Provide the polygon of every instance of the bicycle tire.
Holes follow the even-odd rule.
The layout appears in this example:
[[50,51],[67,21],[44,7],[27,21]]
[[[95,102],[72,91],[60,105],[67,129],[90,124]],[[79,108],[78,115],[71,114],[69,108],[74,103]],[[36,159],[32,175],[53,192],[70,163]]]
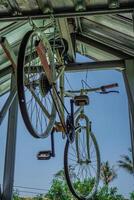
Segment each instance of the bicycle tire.
[[[22,117],[26,126],[26,127],[31,135],[36,138],[44,138],[48,136],[52,129],[55,122],[56,114],[56,110],[54,105],[52,101],[52,105],[50,113],[50,118],[48,121],[48,125],[46,121],[46,127],[43,127],[43,128],[44,130],[36,130],[35,124],[33,123],[29,115],[28,110],[26,103],[25,84],[24,76],[25,76],[24,68],[26,56],[27,52],[26,53],[28,43],[31,37],[34,37],[35,34],[35,38],[37,33],[32,30],[30,31],[28,31],[24,36],[21,42],[19,51],[18,55],[17,70],[17,84],[18,98]],[[37,52],[31,52],[34,54]],[[36,106],[38,107],[39,105],[37,104]],[[34,122],[37,123],[37,120]],[[39,98],[42,99],[43,97]],[[45,101],[44,98],[43,101]],[[39,111],[42,112],[42,110]],[[42,118],[44,117],[43,115]],[[41,129],[42,129],[42,127],[40,128]],[[28,62],[30,62],[29,60]],[[39,93],[38,95],[40,95]],[[43,119],[45,120],[45,118]],[[37,60],[37,57],[36,58]],[[30,89],[30,86],[29,87]],[[35,101],[36,103],[36,100]],[[41,103],[41,100],[40,101]],[[34,109],[33,110],[34,112]],[[32,114],[32,111],[31,112]],[[39,116],[39,113],[38,114]],[[41,122],[40,123],[41,125]]]
[[69,148],[71,144],[70,144],[68,140],[66,142],[64,153],[64,168],[65,176],[68,187],[70,191],[73,195],[75,197],[79,200],[91,200],[93,198],[97,191],[98,183],[99,185],[100,171],[100,164],[101,166],[100,161],[101,163],[100,158],[100,154],[98,145],[95,137],[93,133],[91,133],[91,138],[95,147],[97,158],[97,170],[96,181],[95,185],[92,190],[93,191],[90,191],[89,195],[85,197],[80,194],[78,194],[74,187],[69,174],[69,170],[68,155]]

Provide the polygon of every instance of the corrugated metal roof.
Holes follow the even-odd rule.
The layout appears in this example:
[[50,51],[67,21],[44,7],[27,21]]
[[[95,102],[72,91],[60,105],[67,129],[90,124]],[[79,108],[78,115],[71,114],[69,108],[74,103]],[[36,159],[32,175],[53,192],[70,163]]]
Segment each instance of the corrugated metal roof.
[[[73,45],[75,44],[76,53],[77,52],[99,61],[115,60],[124,59],[134,56],[134,32],[132,15],[132,11],[134,8],[134,0],[123,0],[118,4],[116,3],[119,1],[97,0],[87,0],[83,1],[71,0],[28,0],[30,1],[22,0],[0,0],[0,40],[2,37],[6,37],[14,51],[17,57],[18,50],[21,40],[25,33],[29,30],[31,30],[31,25],[30,25],[28,17],[38,18],[33,21],[37,26],[46,28],[50,22],[50,18],[56,17],[58,27],[60,31],[62,36],[66,38],[69,43],[69,56],[73,58]],[[0,95],[1,95],[8,91],[10,87],[10,71],[11,63],[7,58],[1,46],[0,47]],[[67,26],[62,26],[63,22],[65,22]],[[130,13],[123,13],[127,11]],[[114,5],[112,2],[116,2]]]

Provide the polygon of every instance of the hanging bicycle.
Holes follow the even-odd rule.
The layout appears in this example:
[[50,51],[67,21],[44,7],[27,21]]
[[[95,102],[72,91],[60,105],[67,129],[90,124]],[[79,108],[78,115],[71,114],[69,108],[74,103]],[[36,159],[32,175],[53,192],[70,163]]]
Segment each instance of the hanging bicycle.
[[[18,56],[17,76],[18,96],[21,113],[26,126],[31,135],[37,138],[45,138],[51,134],[52,147],[52,151],[41,151],[38,155],[38,159],[48,160],[52,156],[54,156],[54,130],[61,131],[67,138],[64,155],[64,164],[65,174],[68,186],[74,196],[81,200],[83,199],[88,200],[92,198],[96,192],[99,181],[100,171],[100,154],[96,139],[91,130],[91,124],[88,118],[84,113],[84,106],[88,104],[88,96],[84,95],[89,92],[98,91],[106,94],[108,88],[117,87],[117,84],[108,85],[96,88],[74,91],[64,91],[64,73],[65,65],[64,65],[68,49],[68,46],[66,40],[60,37],[48,38],[40,29],[36,28],[34,30],[27,32],[22,40]],[[71,97],[71,112],[68,111],[64,104],[64,96]],[[56,113],[57,111],[60,121],[61,122],[56,122]],[[74,113],[74,103],[78,108]],[[83,189],[82,191],[76,186],[81,185]],[[65,111],[67,114],[67,119],[65,116]]]

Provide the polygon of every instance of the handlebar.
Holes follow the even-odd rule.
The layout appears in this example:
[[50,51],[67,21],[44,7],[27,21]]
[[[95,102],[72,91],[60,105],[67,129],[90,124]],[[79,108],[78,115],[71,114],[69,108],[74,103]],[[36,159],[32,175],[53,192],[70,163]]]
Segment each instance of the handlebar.
[[100,87],[102,91],[105,91],[106,89],[115,88],[113,87],[118,87],[118,83],[114,83],[114,84],[105,85]]
[[[118,83],[112,83],[114,84],[102,85],[101,87],[93,88],[84,89],[78,90],[69,90],[64,92],[69,95],[66,96],[70,95],[69,96],[72,94],[78,93],[82,93],[83,91],[83,93],[94,92],[98,92],[102,94],[109,93],[110,91],[105,91],[108,89],[118,87]],[[119,92],[117,91],[116,91],[115,92]],[[113,92],[115,91],[112,91]]]

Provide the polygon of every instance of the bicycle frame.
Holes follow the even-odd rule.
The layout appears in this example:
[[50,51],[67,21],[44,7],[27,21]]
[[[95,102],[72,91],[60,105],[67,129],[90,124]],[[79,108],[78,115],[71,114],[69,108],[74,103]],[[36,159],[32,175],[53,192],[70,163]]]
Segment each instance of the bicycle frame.
[[[54,62],[54,56],[50,46],[49,42],[44,35],[39,29],[35,30],[35,31],[41,35],[41,42],[40,40],[36,47],[36,48],[38,56],[40,57],[41,63],[43,66],[44,71],[49,83],[52,88],[52,93],[50,90],[51,95],[57,111],[58,112],[61,123],[61,126],[66,127],[64,109],[64,98],[65,96],[70,97],[74,97],[76,93],[86,93],[96,91],[102,91],[102,89],[106,89],[101,87],[98,88],[86,89],[71,91],[64,91],[64,76],[65,66],[63,61],[58,51],[56,55],[58,58],[59,63],[60,61],[60,66],[62,69],[58,75],[56,75],[56,66]],[[75,112],[74,115],[74,119],[82,112],[83,108],[83,107],[80,106]],[[58,77],[60,81],[59,86],[60,84],[60,96],[56,89],[56,84]],[[48,118],[52,116],[47,115],[46,109],[42,107],[44,107],[37,99],[36,99],[42,108],[42,109],[48,117]],[[89,124],[88,119],[85,115],[85,119],[87,123],[88,124]],[[106,87],[109,88],[112,86],[110,85]],[[48,58],[46,57],[49,57],[49,62],[51,63],[48,63]],[[114,85],[115,88],[118,85]],[[47,44],[46,48],[45,45],[45,44]],[[67,131],[65,130],[64,130],[65,132]]]
[[[81,164],[85,163],[90,162],[90,146],[89,146],[91,130],[91,124],[88,117],[84,114],[84,106],[79,106],[77,110],[75,112],[73,116],[74,118],[75,133],[76,137],[75,136],[76,150],[77,162]],[[79,148],[79,135],[82,128],[86,128],[86,148],[85,146],[87,154],[86,160],[83,161],[81,158]],[[86,91],[83,88],[82,90],[66,92],[65,91],[66,96],[70,97],[74,97],[76,94],[76,92],[82,94]],[[85,121],[85,125],[84,127],[80,126],[79,125],[79,121],[82,119],[86,120]],[[75,92],[75,95],[74,93]]]
[[[39,57],[40,57],[41,63],[43,66],[44,71],[46,75],[50,85],[51,85],[52,89],[52,93],[51,93],[57,112],[58,110],[60,120],[63,127],[65,127],[65,121],[63,105],[62,106],[61,101],[63,102],[64,100],[64,74],[65,66],[63,64],[62,60],[59,61],[61,61],[61,65],[62,69],[58,75],[56,77],[56,71],[54,61],[54,57],[52,62],[52,59],[51,62],[51,68],[50,65],[48,63],[46,54],[47,50],[43,43],[44,37],[43,40],[39,42],[37,46],[36,47],[37,52]],[[60,102],[59,97],[56,91],[56,82],[59,77],[60,79],[60,87],[61,100]]]

